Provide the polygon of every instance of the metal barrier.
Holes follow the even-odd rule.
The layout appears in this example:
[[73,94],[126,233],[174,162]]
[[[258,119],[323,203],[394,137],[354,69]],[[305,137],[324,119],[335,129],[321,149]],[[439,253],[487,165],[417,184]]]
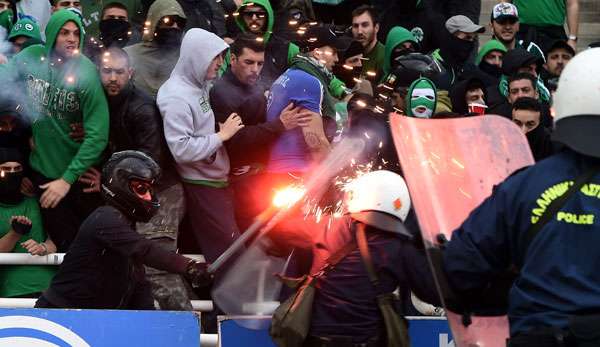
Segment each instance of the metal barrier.
[[[0,265],[60,265],[64,259],[65,253],[52,253],[48,255],[44,256],[34,256],[27,253],[0,253]],[[196,260],[200,262],[205,262],[205,259],[203,255],[187,254],[183,254],[185,257]]]

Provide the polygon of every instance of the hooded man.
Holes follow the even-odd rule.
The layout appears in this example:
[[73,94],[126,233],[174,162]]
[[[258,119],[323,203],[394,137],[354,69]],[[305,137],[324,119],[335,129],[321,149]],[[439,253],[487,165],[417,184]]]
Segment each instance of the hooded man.
[[[13,58],[8,65],[0,67],[0,74],[7,80],[25,80],[28,111],[34,120],[32,125],[33,147],[29,160],[33,173],[32,182],[41,189],[40,201],[46,230],[54,241],[60,251],[66,251],[76,234],[80,224],[99,203],[99,198],[94,194],[85,194],[82,189],[88,189],[77,182],[81,175],[99,161],[108,141],[109,120],[107,103],[94,64],[80,53],[83,46],[84,30],[79,15],[70,10],[59,10],[53,14],[46,28],[47,44],[29,46]],[[82,141],[78,142],[69,137],[73,123],[83,123],[85,134]]]
[[417,51],[418,45],[417,41],[411,32],[404,28],[397,25],[396,27],[392,28],[387,36],[385,47],[383,71],[383,78],[387,77],[394,67],[393,64],[394,60],[400,56]]
[[147,21],[148,25],[144,30],[143,41],[134,45],[124,48],[131,60],[132,67],[136,72],[132,80],[136,86],[151,96],[155,98],[160,87],[169,77],[179,57],[179,51],[185,25],[186,16],[182,8],[176,0],[157,0],[151,6],[148,12]]
[[272,33],[275,21],[275,16],[269,0],[245,0],[238,9],[235,19],[238,26],[243,32],[250,32],[256,35],[261,36],[265,45],[265,63],[259,77],[258,86],[264,90],[270,89],[271,85],[289,66],[293,57],[299,53],[299,47],[292,43]]
[[530,148],[536,162],[540,161],[553,154],[553,148],[551,140],[551,132],[541,124],[541,106],[535,98],[523,97],[516,100],[512,105],[512,120],[521,130],[527,138]]
[[15,24],[9,34],[8,39],[12,43],[13,47],[13,51],[16,55],[18,53],[23,49],[34,44],[42,44],[43,42],[41,37],[40,30],[38,24],[34,21],[30,19],[21,19]]
[[[38,203],[35,198],[26,197],[21,193],[20,188],[23,175],[25,159],[17,149],[0,147],[0,252],[11,253],[28,253],[36,255],[45,255],[56,252],[56,247],[51,239],[47,238],[42,225],[42,220]],[[4,265],[0,270],[0,296],[5,297],[36,297],[47,288],[56,271],[54,268],[48,266],[32,265]]]
[[475,64],[482,73],[481,77],[485,77],[484,83],[488,86],[493,85],[497,85],[502,74],[503,58],[507,51],[506,47],[499,41],[492,39],[481,47],[475,61]]
[[212,262],[230,246],[239,233],[235,220],[233,204],[233,194],[228,184],[230,164],[224,143],[244,127],[239,116],[233,113],[219,126],[220,130],[215,132],[217,125],[210,104],[209,91],[223,61],[222,55],[228,47],[224,41],[215,35],[204,30],[194,28],[187,32],[182,42],[180,57],[169,79],[159,90],[157,101],[163,119],[166,141],[176,163],[176,168],[183,181],[187,209],[194,212],[188,215],[195,231],[194,236],[206,259]]
[[443,38],[441,38],[440,48],[432,53],[433,57],[444,66],[446,70],[446,74],[439,79],[436,83],[439,88],[445,90],[450,90],[453,85],[459,81],[466,62],[475,48],[475,43],[479,34],[485,32],[485,27],[476,24],[470,19],[463,15],[457,15],[448,19],[445,24],[446,29],[443,33]]
[[406,105],[407,116],[427,119],[432,118],[436,110],[437,98],[437,90],[435,84],[430,80],[426,78],[420,78],[413,82],[409,88],[407,95],[407,107]]
[[486,87],[481,79],[474,77],[468,79],[460,82],[454,86],[450,93],[451,102],[453,111],[461,115],[470,115],[469,105],[471,104],[486,105]]

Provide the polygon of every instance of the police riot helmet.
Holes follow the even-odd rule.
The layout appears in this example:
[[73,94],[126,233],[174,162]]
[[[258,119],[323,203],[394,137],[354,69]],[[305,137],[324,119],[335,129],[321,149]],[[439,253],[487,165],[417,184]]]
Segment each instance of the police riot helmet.
[[553,105],[555,112],[554,124],[555,128],[552,137],[554,141],[561,143],[578,153],[593,157],[600,158],[600,146],[598,142],[598,135],[600,131],[600,109],[598,102],[600,98],[600,57],[600,48],[592,48],[578,54],[565,67],[560,77]]
[[137,222],[148,222],[156,213],[160,205],[157,196],[154,191],[154,187],[160,176],[160,168],[156,162],[149,156],[139,151],[128,150],[114,153],[103,168],[102,176],[101,193],[108,204],[115,207],[125,214],[131,219]]
[[410,236],[403,223],[406,219],[411,206],[411,200],[407,186],[403,178],[399,175],[390,171],[384,170],[380,170],[367,173],[355,179],[348,184],[345,189],[345,200],[346,210],[352,219],[384,231]]

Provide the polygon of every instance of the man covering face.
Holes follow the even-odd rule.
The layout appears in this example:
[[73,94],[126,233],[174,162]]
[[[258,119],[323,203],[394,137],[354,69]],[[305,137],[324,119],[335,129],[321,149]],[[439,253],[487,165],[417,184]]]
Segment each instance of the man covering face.
[[431,118],[434,113],[437,99],[436,94],[437,90],[433,82],[426,78],[420,78],[414,82],[409,89],[408,95],[409,95],[407,111],[408,116],[420,118]]

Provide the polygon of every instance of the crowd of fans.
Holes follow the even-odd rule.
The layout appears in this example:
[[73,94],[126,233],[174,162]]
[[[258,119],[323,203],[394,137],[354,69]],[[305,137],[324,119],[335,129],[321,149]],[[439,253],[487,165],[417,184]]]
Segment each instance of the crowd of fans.
[[[157,189],[162,208],[150,221],[137,223],[137,231],[174,251],[202,254],[212,263],[268,205],[273,189],[303,176],[329,153],[331,145],[341,137],[372,133],[361,162],[401,173],[386,119],[391,112],[419,118],[444,118],[498,115],[512,120],[525,133],[536,161],[552,155],[552,96],[563,68],[577,52],[578,1],[501,1],[492,8],[489,26],[478,25],[481,1],[400,0],[396,1],[221,0],[124,0],[118,1],[0,0],[0,217],[0,251],[43,255],[53,252],[67,252],[87,216],[101,205],[101,168],[112,153],[129,149],[143,152],[160,164],[162,173]],[[0,297],[36,297],[47,288],[55,270],[45,266],[3,266],[0,270]],[[180,277],[159,272],[150,273],[155,297],[166,309],[189,309],[189,296]],[[482,42],[477,37],[488,29],[493,35],[490,41]],[[562,27],[566,20],[569,34]]]

